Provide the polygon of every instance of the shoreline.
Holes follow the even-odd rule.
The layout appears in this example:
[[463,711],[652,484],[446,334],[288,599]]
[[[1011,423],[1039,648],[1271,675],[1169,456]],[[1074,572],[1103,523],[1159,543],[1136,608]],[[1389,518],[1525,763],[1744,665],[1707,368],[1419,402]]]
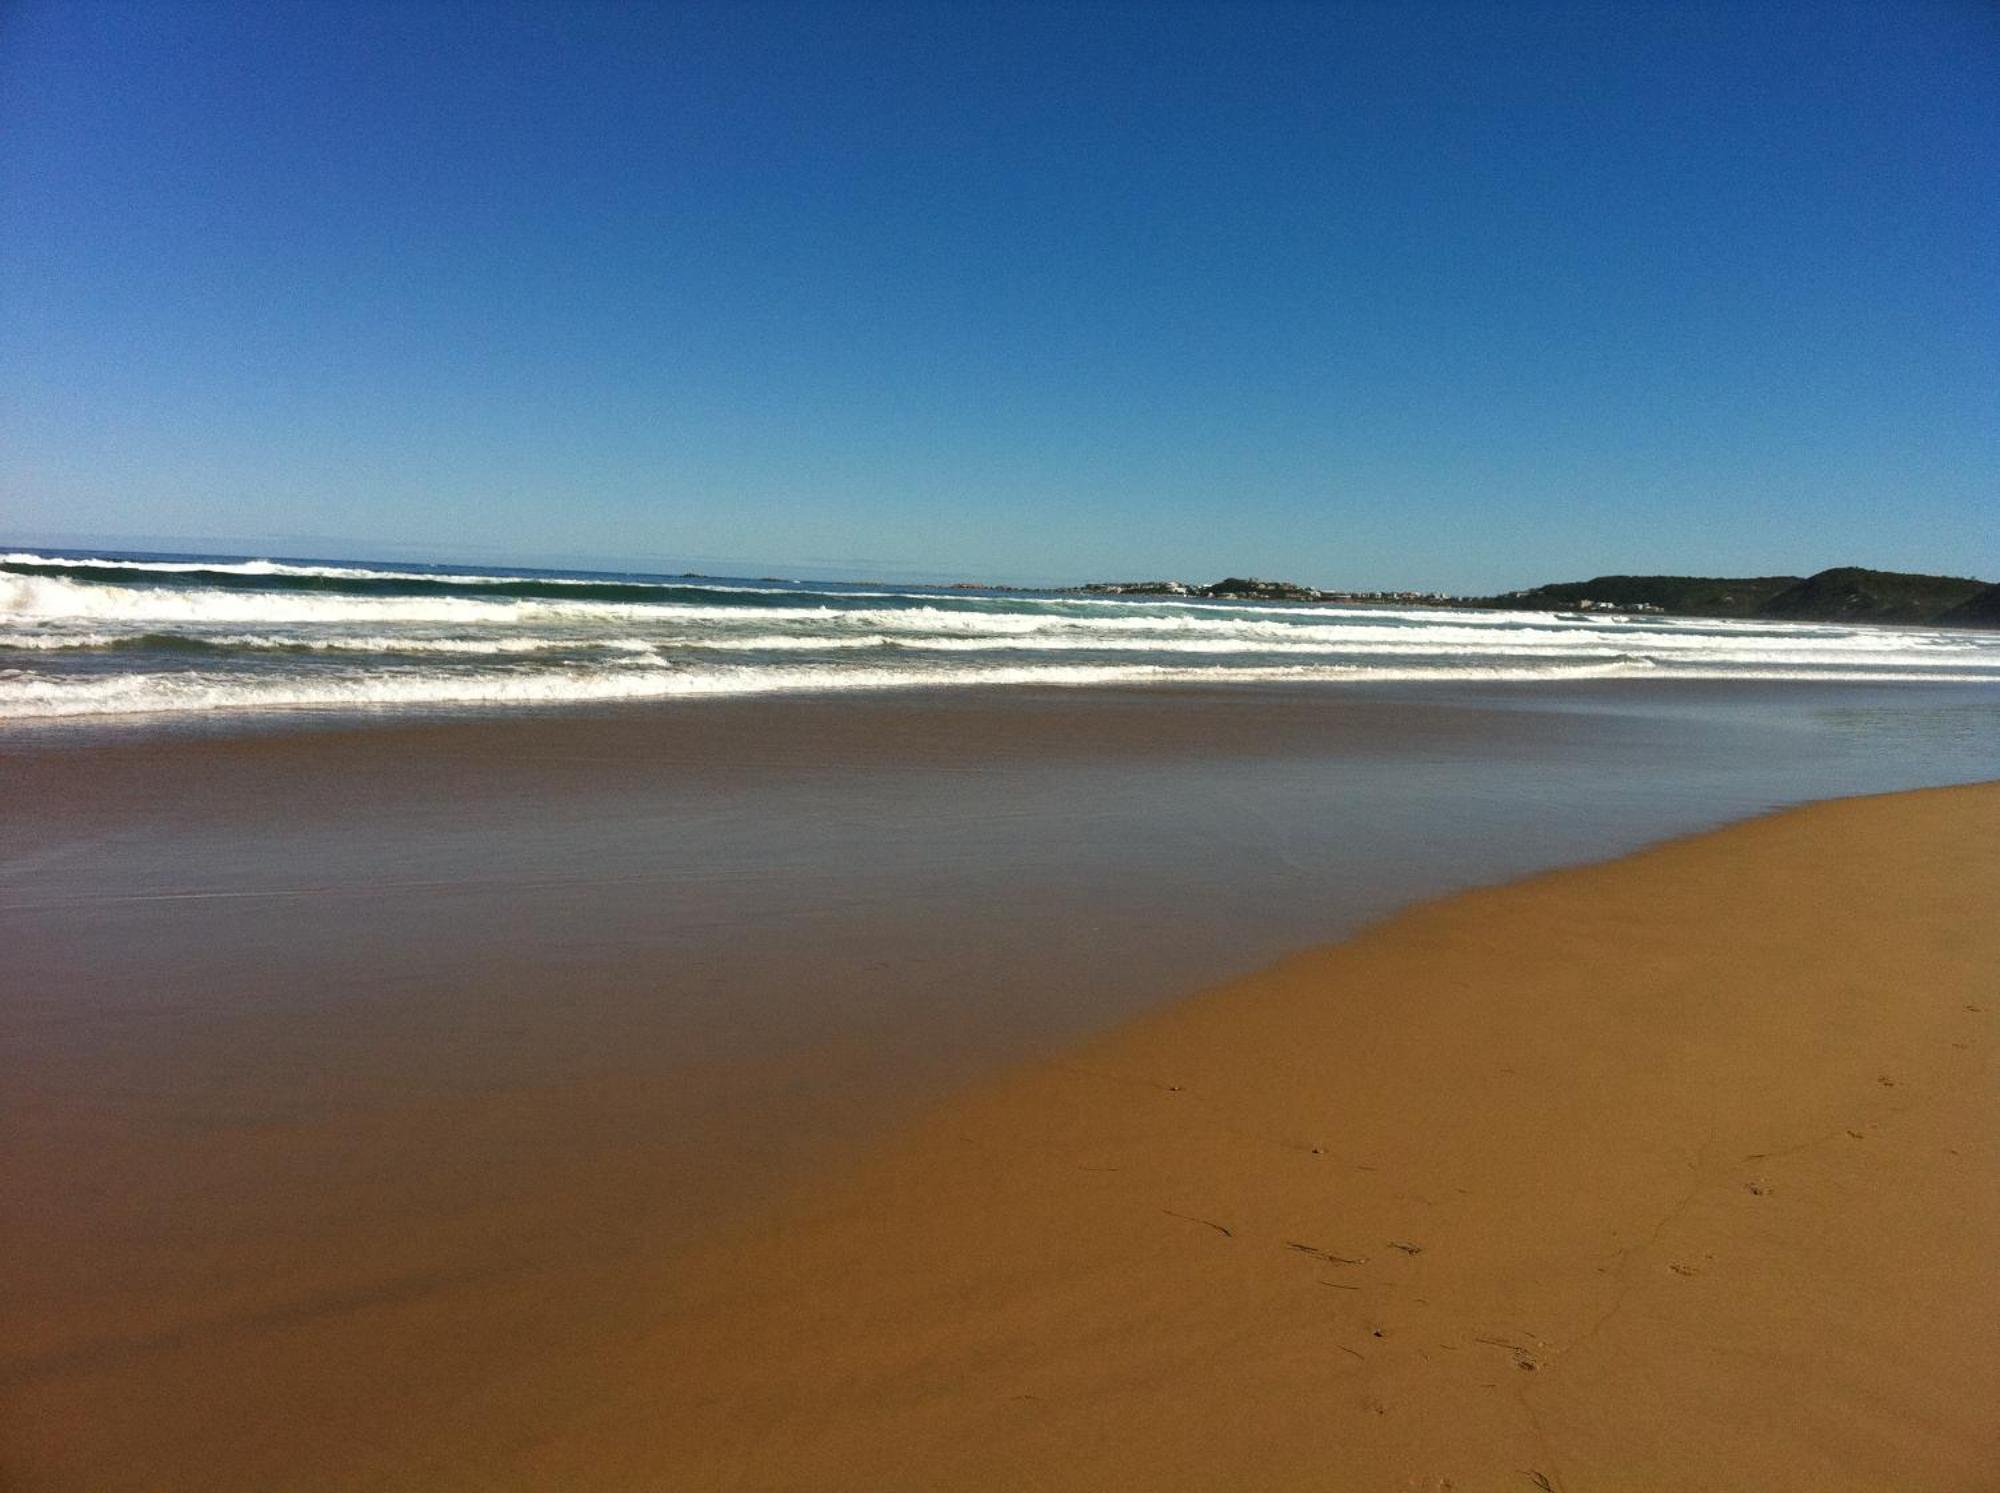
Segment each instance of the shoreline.
[[[140,708],[92,713],[0,716],[0,751],[62,745],[90,747],[152,741],[230,741],[302,735],[338,736],[378,731],[488,729],[520,724],[584,725],[646,722],[666,712],[771,708],[853,709],[921,707],[1005,709],[1060,699],[1115,707],[1209,699],[1399,702],[1413,705],[1569,696],[1581,701],[1677,692],[1691,697],[1892,693],[1994,697],[2000,679],[1939,673],[1834,676],[1784,672],[1642,673],[1563,677],[1467,671],[1463,673],[1318,679],[1179,677],[1154,681],[898,682],[855,688],[836,687],[504,702],[474,699],[407,703],[277,703],[184,710]],[[1864,622],[1843,625],[1890,633],[1933,631],[1913,624]]]

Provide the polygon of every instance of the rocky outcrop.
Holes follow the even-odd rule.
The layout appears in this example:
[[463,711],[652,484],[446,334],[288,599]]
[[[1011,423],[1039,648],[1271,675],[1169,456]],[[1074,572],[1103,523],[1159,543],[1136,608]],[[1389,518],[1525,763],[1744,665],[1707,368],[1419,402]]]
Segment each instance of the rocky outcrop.
[[1285,581],[1272,581],[1251,577],[1230,577],[1202,588],[1202,594],[1210,597],[1286,601],[1317,601],[1323,599],[1323,594],[1316,589]]
[[1328,599],[1328,594],[1296,583],[1247,577],[1230,577],[1210,584],[1199,586],[1176,580],[1121,582],[1095,582],[1084,585],[1081,590],[1094,593],[1128,595],[1155,595],[1284,601],[1316,601]]

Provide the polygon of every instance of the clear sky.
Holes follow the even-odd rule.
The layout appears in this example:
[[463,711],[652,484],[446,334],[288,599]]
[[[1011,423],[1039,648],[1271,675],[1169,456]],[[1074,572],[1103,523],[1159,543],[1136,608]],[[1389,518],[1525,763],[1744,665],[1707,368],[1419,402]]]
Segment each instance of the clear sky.
[[1251,573],[1336,585],[1487,590],[1614,571],[1770,574],[1848,563],[2000,576],[2000,9],[1983,0],[1265,5],[346,3],[0,0],[0,540],[135,542],[244,551],[1038,580]]

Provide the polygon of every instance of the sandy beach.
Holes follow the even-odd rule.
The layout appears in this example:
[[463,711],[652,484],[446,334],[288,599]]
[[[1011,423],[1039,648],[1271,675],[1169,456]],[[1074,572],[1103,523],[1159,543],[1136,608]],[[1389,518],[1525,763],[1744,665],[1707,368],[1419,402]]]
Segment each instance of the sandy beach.
[[16,743],[7,753],[6,1326],[0,1357],[6,1485],[23,1489],[1428,1487],[1981,1488],[1996,1467],[1994,1008],[2000,997],[2000,788],[1956,788],[1834,802],[1609,857],[1807,791],[1968,776],[1987,757],[1983,695],[1884,712],[1853,692],[1570,691],[1546,696],[1187,696],[764,706],[500,722]]
[[2000,785],[1827,804],[1417,910],[1346,944],[1294,958],[947,1106],[877,1160],[726,1245],[677,1262],[661,1305],[564,1436],[495,1461],[528,1486],[819,1488],[1975,1489],[2000,1475],[2000,1307],[1991,1286],[2000,1233],[2000,1105],[1993,1024],[2000,1018]]

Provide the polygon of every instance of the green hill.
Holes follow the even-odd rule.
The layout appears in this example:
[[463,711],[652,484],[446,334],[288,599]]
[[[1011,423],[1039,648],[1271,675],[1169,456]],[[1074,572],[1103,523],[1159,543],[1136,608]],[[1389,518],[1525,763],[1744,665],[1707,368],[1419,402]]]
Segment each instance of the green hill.
[[1553,583],[1491,599],[1488,604],[1500,606],[1574,608],[1587,602],[1623,608],[1656,608],[1671,615],[1753,616],[1764,603],[1801,582],[1799,577],[1722,578],[1610,575],[1584,581]]
[[1767,601],[1757,615],[1779,619],[1922,623],[1938,621],[1990,588],[1988,583],[1969,579],[1886,572],[1844,566],[1818,573]]
[[1571,609],[1588,607],[1660,612],[1670,615],[1783,620],[1929,624],[1983,627],[2000,626],[2000,585],[1974,579],[1888,572],[1839,566],[1805,578],[1787,576],[1742,578],[1609,575],[1583,581],[1554,583],[1479,601],[1477,605],[1518,609]]
[[1939,617],[1937,621],[1947,625],[2000,628],[2000,583],[1987,588]]

